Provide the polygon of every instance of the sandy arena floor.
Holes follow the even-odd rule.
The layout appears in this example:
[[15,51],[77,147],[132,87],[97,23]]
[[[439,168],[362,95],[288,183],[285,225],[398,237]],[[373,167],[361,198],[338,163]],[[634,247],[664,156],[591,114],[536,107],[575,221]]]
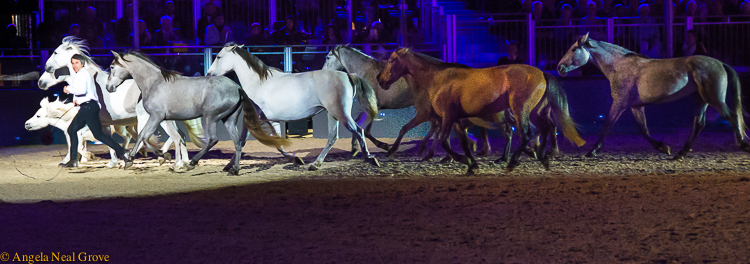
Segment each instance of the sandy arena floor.
[[[498,156],[480,158],[479,176],[464,176],[466,166],[458,163],[419,162],[412,144],[404,145],[394,159],[385,158],[383,150],[373,150],[382,167],[376,168],[348,155],[349,139],[340,139],[321,170],[309,173],[306,166],[291,166],[272,149],[251,141],[245,149],[240,176],[226,176],[221,169],[233,152],[230,142],[223,142],[205,157],[195,170],[175,174],[152,158],[137,159],[135,169],[127,170],[104,168],[109,156],[103,146],[90,146],[101,159],[72,170],[58,168],[65,146],[31,146],[0,149],[0,252],[23,255],[80,252],[109,255],[112,263],[628,263],[750,263],[750,154],[740,152],[729,133],[702,133],[686,160],[676,162],[652,149],[645,140],[637,136],[610,136],[599,158],[582,158],[596,138],[587,137],[589,144],[579,150],[562,141],[563,154],[552,161],[552,171],[546,173],[538,162],[524,155],[521,166],[509,174],[493,162]],[[326,141],[321,139],[295,139],[291,150],[310,164]],[[684,133],[656,134],[677,152],[688,135]],[[494,150],[499,150],[503,142],[493,142]],[[191,145],[191,155],[198,149]]]

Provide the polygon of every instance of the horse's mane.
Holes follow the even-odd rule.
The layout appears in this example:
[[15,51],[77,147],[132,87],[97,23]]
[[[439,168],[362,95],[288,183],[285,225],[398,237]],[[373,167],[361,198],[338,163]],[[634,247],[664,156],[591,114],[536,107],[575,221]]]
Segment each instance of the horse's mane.
[[[164,69],[156,64],[146,55],[136,51],[131,51],[124,55],[131,55],[136,57],[159,69],[161,74],[165,81],[174,81],[181,74],[178,72]],[[116,56],[114,63],[119,64],[117,65],[124,66],[118,60]],[[121,59],[127,62],[131,62],[125,59],[123,54]]]
[[350,46],[350,44],[345,44],[347,45],[339,45],[334,48],[334,49],[338,50],[342,48],[344,48],[355,52],[361,55],[370,59],[376,60],[375,58],[357,49]]
[[90,58],[89,48],[86,40],[73,36],[67,36],[62,40],[62,44],[76,48],[80,51],[84,58],[84,65],[90,64],[100,69],[102,68],[95,62]]
[[404,54],[405,53],[411,53],[420,58],[429,62],[430,63],[435,65],[442,69],[453,68],[463,68],[467,69],[472,67],[462,64],[458,63],[453,63],[445,62],[436,58],[430,56],[416,51],[414,51],[410,48],[405,48]]
[[49,117],[56,118],[61,118],[75,105],[71,102],[61,101],[59,101],[59,97],[58,100],[53,101],[49,102],[49,104],[47,108],[48,112],[47,116]]
[[234,46],[233,52],[241,57],[247,64],[249,68],[250,68],[258,74],[261,81],[263,81],[273,74],[273,71],[281,72],[281,70],[277,68],[268,66],[253,54],[246,50],[233,43],[227,43],[224,47],[229,47]]
[[631,57],[635,57],[647,59],[649,59],[651,58],[647,56],[639,53],[633,52],[629,52],[624,55],[625,58]]

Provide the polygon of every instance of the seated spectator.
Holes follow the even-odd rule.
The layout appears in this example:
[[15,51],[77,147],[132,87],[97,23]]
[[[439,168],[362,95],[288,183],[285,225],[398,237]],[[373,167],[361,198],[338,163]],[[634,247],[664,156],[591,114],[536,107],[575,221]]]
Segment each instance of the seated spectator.
[[525,62],[523,59],[518,56],[518,43],[515,41],[509,41],[507,42],[508,46],[508,54],[498,59],[497,63],[498,67],[499,65],[518,64],[524,64]]
[[649,4],[642,4],[639,8],[639,14],[638,18],[640,18],[639,23],[647,24],[647,26],[642,26],[634,28],[634,33],[636,40],[640,47],[639,53],[653,58],[657,58],[661,57],[661,42],[659,36],[660,32],[659,31],[658,25],[649,25],[655,23],[650,17],[650,8]]
[[[532,19],[535,20],[542,20],[553,19],[553,18],[552,14],[548,14],[545,10],[543,6],[543,3],[539,1],[534,1],[532,4]],[[537,25],[541,25],[540,22],[536,22]]]
[[683,16],[687,16],[692,17],[697,15],[698,6],[697,6],[696,2],[691,0],[687,3],[685,11],[683,14]]
[[192,37],[192,34],[187,34],[193,31],[184,27],[182,17],[175,14],[176,8],[174,2],[170,0],[165,2],[165,16],[170,17],[172,27],[176,35],[183,37],[183,38]]
[[325,38],[324,36],[323,44],[327,45],[331,45],[342,44],[343,42],[342,38],[341,38],[339,30],[332,24],[329,24],[326,28]]
[[[142,20],[138,20],[139,26],[139,45],[142,46],[150,46],[152,42],[152,37],[150,33],[149,33],[146,25],[144,21]],[[129,34],[127,42],[129,43],[133,43],[134,38],[134,34],[132,33],[130,34]]]
[[626,17],[626,8],[621,4],[617,4],[614,6],[614,10],[612,16],[612,17],[617,18]]
[[160,27],[155,33],[153,39],[152,44],[156,46],[170,46],[174,43],[180,41],[180,38],[175,31],[173,27],[171,18],[166,15],[161,17],[160,22]]
[[126,7],[124,16],[117,20],[115,31],[115,40],[117,45],[121,47],[127,47],[132,46],[132,41],[128,41],[130,35],[132,35],[133,29],[132,21],[133,15],[133,8],[131,3]]
[[686,32],[685,42],[683,43],[680,56],[684,57],[696,55],[707,55],[708,53],[697,31],[691,29]]
[[602,27],[596,27],[596,25],[601,25],[606,23],[603,19],[598,19],[597,15],[597,6],[595,2],[591,1],[586,5],[587,10],[587,14],[580,22],[581,27],[580,28],[579,34],[582,35],[589,33],[591,38],[597,40],[601,40],[606,39],[606,28]]
[[369,43],[386,43],[390,41],[384,27],[382,23],[378,21],[374,21],[376,22],[373,22],[370,28],[368,37],[366,38],[366,42]]
[[102,21],[98,19],[96,11],[97,10],[90,6],[85,10],[85,15],[81,24],[80,34],[83,38],[87,40],[89,47],[103,47],[103,41],[100,37],[104,35],[104,25]]
[[268,36],[266,32],[262,28],[259,23],[255,22],[250,27],[250,34],[245,38],[244,43],[246,45],[253,46],[257,46],[270,45]]
[[357,43],[359,44],[366,43],[367,36],[369,36],[369,32],[365,23],[355,22],[355,29],[352,33],[353,36],[352,43]]
[[275,44],[280,45],[303,45],[307,37],[305,33],[298,28],[294,19],[292,16],[287,16],[285,20],[285,26],[281,29],[273,33],[272,38]]
[[202,9],[203,13],[201,19],[198,20],[197,25],[197,36],[199,37],[202,44],[205,44],[205,32],[208,26],[213,23],[213,17],[219,13],[216,6],[213,2],[209,2],[204,5]]
[[80,38],[81,36],[80,31],[81,33],[80,26],[77,24],[71,24],[71,25],[69,28],[68,34],[64,35],[64,37],[71,36],[77,37]]
[[6,28],[5,36],[0,41],[0,48],[22,49],[24,48],[28,49],[29,48],[27,41],[22,37],[17,35],[17,27],[11,23]]
[[216,14],[213,18],[214,23],[208,26],[205,31],[205,45],[223,45],[233,40],[232,33],[231,29],[225,25],[224,16],[221,14]]
[[602,0],[602,5],[597,12],[597,16],[606,18],[608,17],[612,17],[614,13],[614,8],[613,1],[611,0]]
[[[574,34],[574,31],[572,27],[562,27],[553,29],[553,34],[558,43],[565,45],[564,43],[569,43],[572,38]],[[572,7],[568,4],[564,4],[560,9],[561,14],[560,18],[555,22],[555,26],[573,26],[572,17]]]
[[411,20],[409,20],[406,25],[407,29],[405,38],[406,38],[407,45],[419,44],[423,44],[426,40],[426,36],[421,32]]

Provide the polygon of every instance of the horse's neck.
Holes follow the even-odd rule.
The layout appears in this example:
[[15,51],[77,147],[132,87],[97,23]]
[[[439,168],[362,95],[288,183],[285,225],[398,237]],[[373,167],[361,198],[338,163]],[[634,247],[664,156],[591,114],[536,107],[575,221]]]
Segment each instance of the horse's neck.
[[287,75],[289,74],[287,73],[271,70],[271,74],[268,75],[266,80],[261,83],[260,76],[254,71],[246,64],[242,63],[237,63],[240,65],[235,65],[234,70],[238,77],[241,86],[251,98],[255,98],[258,93],[262,93],[263,87],[266,87],[262,84],[274,79]]
[[155,86],[159,85],[163,80],[163,78],[160,73],[160,69],[148,63],[144,62],[139,59],[134,59],[131,63],[129,68],[130,73],[138,87],[141,89],[141,93],[144,98],[145,99]]
[[428,61],[413,54],[413,58],[409,65],[409,71],[412,76],[411,80],[407,79],[408,84],[412,87],[415,92],[428,88],[432,87],[435,80],[434,78],[439,69],[436,69],[438,65],[434,62]]
[[589,40],[593,42],[595,46],[587,48],[592,58],[594,63],[604,74],[608,76],[612,73],[618,68],[617,63],[622,62],[625,55],[632,52],[624,48],[610,43],[599,41]]
[[377,83],[377,74],[383,69],[374,58],[370,58],[355,51],[350,51],[353,55],[346,57],[351,59],[353,61],[347,61],[345,67],[349,71],[357,74],[361,76],[372,83]]

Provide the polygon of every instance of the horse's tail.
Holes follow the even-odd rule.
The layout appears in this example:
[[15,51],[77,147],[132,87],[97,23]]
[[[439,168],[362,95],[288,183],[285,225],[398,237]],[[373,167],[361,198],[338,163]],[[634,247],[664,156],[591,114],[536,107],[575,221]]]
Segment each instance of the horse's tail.
[[550,74],[545,72],[544,75],[547,82],[547,87],[546,98],[550,107],[551,107],[555,123],[562,128],[563,133],[566,138],[579,147],[584,145],[587,142],[580,137],[577,131],[577,125],[570,116],[567,97],[560,84],[555,77]]
[[278,149],[291,143],[287,138],[281,138],[277,136],[271,136],[270,132],[266,132],[262,127],[262,123],[257,113],[253,103],[245,92],[240,88],[238,88],[240,94],[242,107],[244,112],[244,125],[255,139],[264,145],[274,147]]
[[747,137],[745,130],[744,111],[742,106],[741,87],[738,75],[734,69],[729,65],[725,63],[722,63],[726,71],[730,81],[735,90],[734,98],[734,109],[737,121],[738,128],[742,137]]
[[183,122],[187,129],[189,137],[191,141],[195,145],[199,148],[203,148],[205,146],[205,142],[203,140],[204,136],[204,132],[201,121],[201,118],[197,118],[183,121]]
[[366,110],[367,114],[367,118],[366,123],[370,123],[374,120],[381,120],[376,118],[378,116],[378,112],[377,99],[374,90],[368,81],[367,81],[355,74],[348,74],[349,80],[353,87],[355,91],[356,95],[359,99],[360,105]]

